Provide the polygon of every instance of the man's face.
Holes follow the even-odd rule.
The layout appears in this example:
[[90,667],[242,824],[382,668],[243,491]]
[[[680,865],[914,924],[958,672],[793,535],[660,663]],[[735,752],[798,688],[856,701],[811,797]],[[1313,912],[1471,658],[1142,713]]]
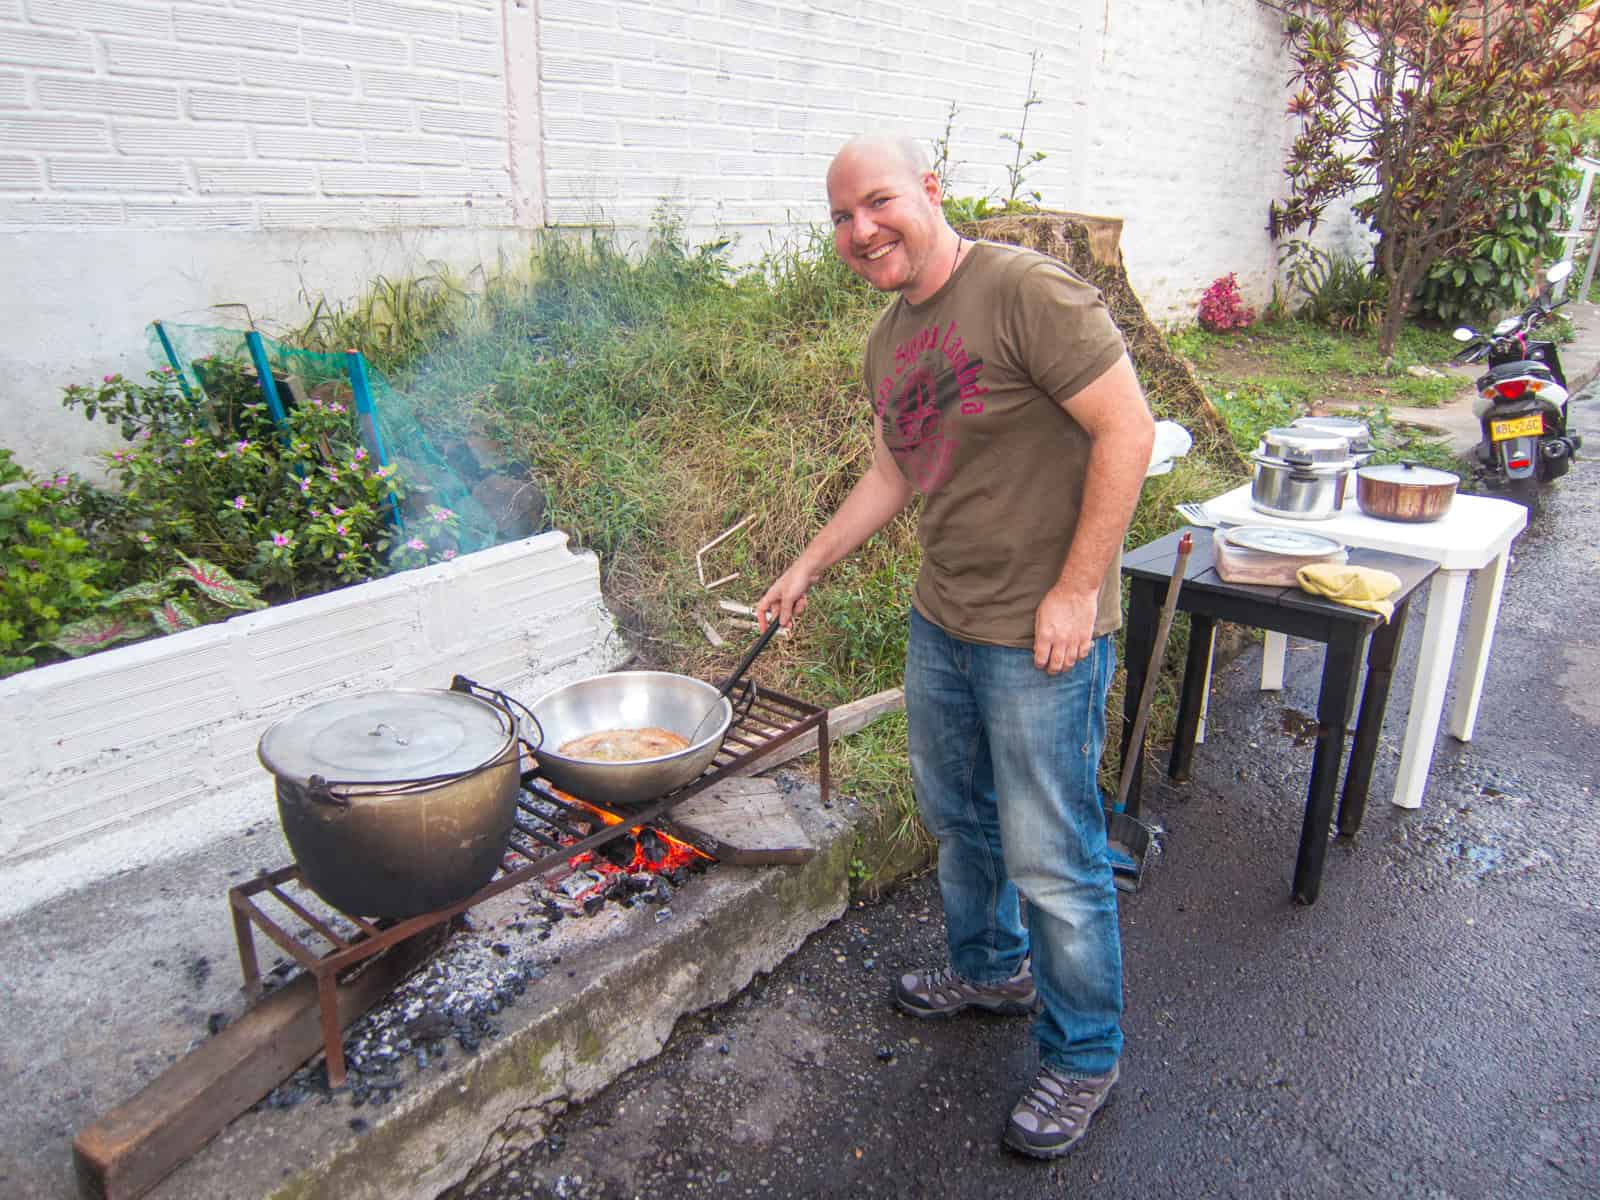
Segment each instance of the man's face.
[[944,280],[929,279],[937,264],[930,264],[941,226],[938,179],[931,171],[919,176],[890,151],[868,145],[842,151],[830,168],[827,181],[836,250],[843,262],[879,291],[900,291],[914,303],[928,298]]

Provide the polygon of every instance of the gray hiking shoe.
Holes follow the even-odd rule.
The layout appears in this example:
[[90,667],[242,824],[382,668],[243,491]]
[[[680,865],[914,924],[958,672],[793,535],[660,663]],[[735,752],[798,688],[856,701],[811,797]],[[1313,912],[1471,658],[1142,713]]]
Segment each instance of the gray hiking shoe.
[[1028,1156],[1044,1159],[1058,1158],[1070,1152],[1087,1132],[1093,1116],[1105,1103],[1120,1074],[1118,1065],[1105,1075],[1094,1077],[1070,1077],[1042,1065],[1032,1085],[1018,1102],[1011,1115],[1003,1140],[1008,1147]]
[[917,1017],[939,1017],[950,1016],[969,1008],[978,1008],[1000,1015],[1026,1015],[1037,1010],[1037,997],[1029,964],[1026,959],[1016,975],[1001,983],[984,985],[969,982],[947,967],[904,974],[899,977],[893,990],[894,1001],[901,1011]]

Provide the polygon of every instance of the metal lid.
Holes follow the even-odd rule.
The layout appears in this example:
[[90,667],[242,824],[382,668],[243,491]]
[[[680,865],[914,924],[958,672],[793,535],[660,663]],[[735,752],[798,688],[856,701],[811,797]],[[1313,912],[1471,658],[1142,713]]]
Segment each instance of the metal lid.
[[351,695],[322,702],[282,719],[267,729],[258,744],[258,758],[273,775],[303,784],[314,774],[330,781],[365,783],[412,781],[471,772],[497,759],[516,735],[509,718],[489,702],[465,693],[439,689],[397,689]]
[[1227,541],[1236,546],[1264,553],[1299,557],[1333,555],[1345,549],[1344,545],[1336,539],[1304,530],[1265,525],[1243,525],[1226,530]]
[[1290,428],[1318,431],[1344,437],[1348,441],[1351,454],[1364,454],[1371,451],[1372,444],[1369,426],[1363,421],[1354,418],[1334,416],[1302,416],[1290,422]]
[[1357,473],[1359,477],[1379,482],[1428,486],[1457,486],[1460,482],[1459,476],[1449,472],[1408,462],[1401,462],[1362,467]]
[[1350,457],[1350,444],[1347,438],[1338,434],[1310,429],[1281,427],[1266,430],[1256,453],[1263,456],[1300,464],[1347,463]]

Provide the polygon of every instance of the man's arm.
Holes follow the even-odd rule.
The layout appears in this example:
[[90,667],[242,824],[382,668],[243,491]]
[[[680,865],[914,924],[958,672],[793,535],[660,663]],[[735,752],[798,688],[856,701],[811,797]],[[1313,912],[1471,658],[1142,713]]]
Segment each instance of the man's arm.
[[787,626],[806,609],[808,588],[831,566],[848,555],[905,508],[914,491],[896,466],[882,436],[881,427],[875,423],[873,461],[834,515],[760,600],[755,608],[761,629],[765,631],[769,612],[776,610],[778,622]]
[[1061,405],[1088,434],[1091,444],[1079,521],[1058,579],[1037,610],[1034,649],[1035,665],[1055,675],[1086,656],[1091,645],[1100,583],[1124,537],[1148,467],[1154,440],[1154,422],[1126,353],[1104,372]]

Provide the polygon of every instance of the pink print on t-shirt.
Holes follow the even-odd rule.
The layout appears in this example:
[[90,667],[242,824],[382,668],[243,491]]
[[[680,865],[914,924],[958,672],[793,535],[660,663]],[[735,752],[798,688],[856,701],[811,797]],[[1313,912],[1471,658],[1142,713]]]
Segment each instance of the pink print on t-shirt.
[[954,412],[973,417],[985,411],[982,397],[989,391],[978,382],[984,366],[983,358],[969,356],[952,320],[946,328],[938,324],[927,326],[895,347],[893,373],[883,378],[876,389],[875,404],[886,444],[909,482],[925,495],[938,489],[949,476],[956,447],[950,419]]

